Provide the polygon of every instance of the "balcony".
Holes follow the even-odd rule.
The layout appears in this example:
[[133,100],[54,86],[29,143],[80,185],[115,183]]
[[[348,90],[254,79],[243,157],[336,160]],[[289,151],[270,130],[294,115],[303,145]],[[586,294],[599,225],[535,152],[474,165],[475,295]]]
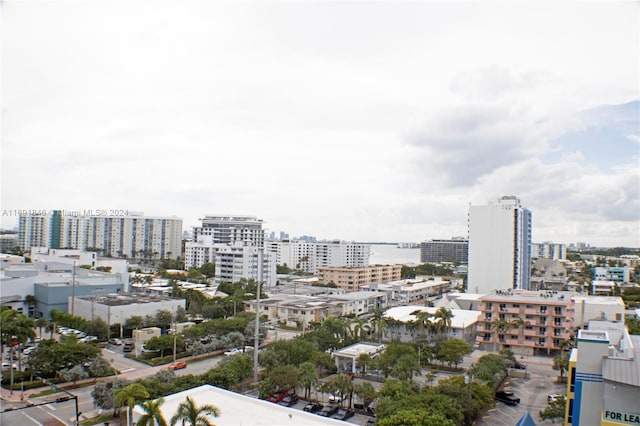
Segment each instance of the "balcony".
[[520,308],[512,307],[508,307],[506,310],[507,313],[514,314],[520,314]]
[[525,309],[524,313],[526,314],[524,315],[540,315],[540,312],[538,310],[534,309]]
[[528,336],[533,337],[537,335],[535,330],[526,330],[526,329],[522,332],[524,332],[524,336]]
[[505,339],[504,343],[508,345],[519,345],[519,340],[517,339]]

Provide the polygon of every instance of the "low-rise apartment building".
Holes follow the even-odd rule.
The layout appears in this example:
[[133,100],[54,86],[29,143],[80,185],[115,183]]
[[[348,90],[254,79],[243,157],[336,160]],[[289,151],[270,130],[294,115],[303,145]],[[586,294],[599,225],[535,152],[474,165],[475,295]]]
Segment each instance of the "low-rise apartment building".
[[451,281],[444,280],[440,277],[425,277],[419,276],[414,279],[409,279],[394,281],[386,283],[374,283],[362,286],[362,290],[367,291],[382,292],[387,295],[388,306],[398,306],[420,304],[424,305],[425,301],[439,297],[449,291],[452,285]]
[[[300,325],[305,329],[312,322],[319,322],[329,317],[337,318],[350,315],[359,316],[370,314],[376,309],[385,306],[385,294],[372,292],[358,292],[349,294],[329,294],[321,296],[297,295],[286,294],[280,295],[273,295],[268,299],[260,299],[260,315],[265,316],[269,321],[282,322],[293,326]],[[244,300],[245,311],[256,313],[256,300]]]
[[576,293],[562,292],[518,290],[510,289],[493,292],[480,298],[481,303],[478,308],[482,311],[482,316],[478,324],[476,341],[482,349],[497,351],[503,348],[507,348],[520,355],[534,355],[540,353],[548,353],[561,349],[563,341],[571,338],[573,334],[575,305],[573,298]]
[[374,283],[383,283],[400,280],[401,276],[402,265],[372,265],[349,267],[350,266],[324,267],[318,267],[318,281],[322,283],[332,283],[347,291],[360,291],[362,286]]

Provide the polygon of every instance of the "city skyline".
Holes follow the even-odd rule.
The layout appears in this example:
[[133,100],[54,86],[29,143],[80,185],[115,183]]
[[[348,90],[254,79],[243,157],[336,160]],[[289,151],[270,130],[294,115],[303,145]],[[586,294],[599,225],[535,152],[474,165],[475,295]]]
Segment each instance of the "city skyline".
[[[326,240],[412,242],[466,235],[469,205],[483,205],[505,195],[516,195],[532,213],[532,241],[583,242],[602,247],[640,247],[640,98],[637,2],[385,2],[180,2],[108,2],[53,1],[47,2],[4,1],[1,12],[2,26],[1,209],[130,210],[153,216],[181,217],[187,231],[207,214],[254,215],[265,222],[266,233],[284,231],[293,236],[310,235]],[[2,228],[14,228],[18,218],[2,215]]]

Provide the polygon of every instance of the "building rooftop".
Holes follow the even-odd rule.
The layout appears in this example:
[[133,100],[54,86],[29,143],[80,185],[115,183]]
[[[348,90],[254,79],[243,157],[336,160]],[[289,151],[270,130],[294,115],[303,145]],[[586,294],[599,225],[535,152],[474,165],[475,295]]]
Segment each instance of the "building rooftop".
[[332,354],[336,355],[349,357],[356,358],[365,353],[371,356],[384,351],[385,345],[376,343],[357,343],[352,345],[336,351]]
[[[236,426],[240,425],[251,426],[294,425],[316,426],[328,425],[345,426],[345,422],[294,409],[229,391],[209,385],[201,386],[163,397],[164,401],[161,410],[165,419],[171,419],[176,412],[179,404],[185,401],[187,396],[191,397],[196,405],[213,404],[220,410],[219,416],[210,420],[218,426]],[[143,412],[137,405],[134,410],[134,417],[136,421]]]
[[[389,317],[402,322],[414,321],[417,317],[411,313],[413,312],[418,311],[430,312],[428,313],[433,314],[439,309],[434,307],[416,306],[401,306],[392,308],[386,311],[384,315],[385,317]],[[471,324],[477,322],[478,318],[482,313],[481,311],[469,310],[451,309],[453,316],[451,323],[452,328],[463,328],[467,327]]]
[[633,351],[628,358],[621,358],[607,357],[603,359],[603,379],[607,381],[611,381],[638,387],[640,387],[640,336],[631,335],[630,339]]
[[499,301],[512,302],[516,301],[527,302],[564,303],[569,301],[578,293],[566,291],[555,291],[545,290],[535,291],[515,289],[509,289],[507,290],[499,290],[485,295],[481,297],[481,300],[494,301],[501,302]]
[[609,296],[585,295],[575,295],[573,297],[575,304],[580,304],[584,300],[586,304],[614,305],[620,306],[624,306],[624,302],[621,297]]
[[127,294],[117,294],[94,296],[86,296],[76,297],[79,299],[92,301],[103,305],[112,306],[120,306],[134,304],[154,303],[173,300],[179,301],[183,301],[183,299],[174,298],[162,295],[139,293],[129,293]]

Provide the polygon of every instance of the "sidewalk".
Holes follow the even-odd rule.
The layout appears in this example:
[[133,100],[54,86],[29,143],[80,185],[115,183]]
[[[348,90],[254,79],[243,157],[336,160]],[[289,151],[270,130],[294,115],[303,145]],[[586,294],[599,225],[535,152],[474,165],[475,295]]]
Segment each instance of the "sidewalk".
[[[26,402],[33,396],[51,389],[51,387],[47,385],[43,385],[42,387],[34,388],[22,391],[20,390],[11,390],[0,387],[0,400],[13,403]],[[109,376],[110,377],[97,379],[92,378],[76,381],[75,386],[87,383],[95,384],[96,382],[113,377]],[[75,385],[72,381],[67,383],[59,383],[54,385],[59,389],[63,388],[68,391],[73,391],[72,387]]]

